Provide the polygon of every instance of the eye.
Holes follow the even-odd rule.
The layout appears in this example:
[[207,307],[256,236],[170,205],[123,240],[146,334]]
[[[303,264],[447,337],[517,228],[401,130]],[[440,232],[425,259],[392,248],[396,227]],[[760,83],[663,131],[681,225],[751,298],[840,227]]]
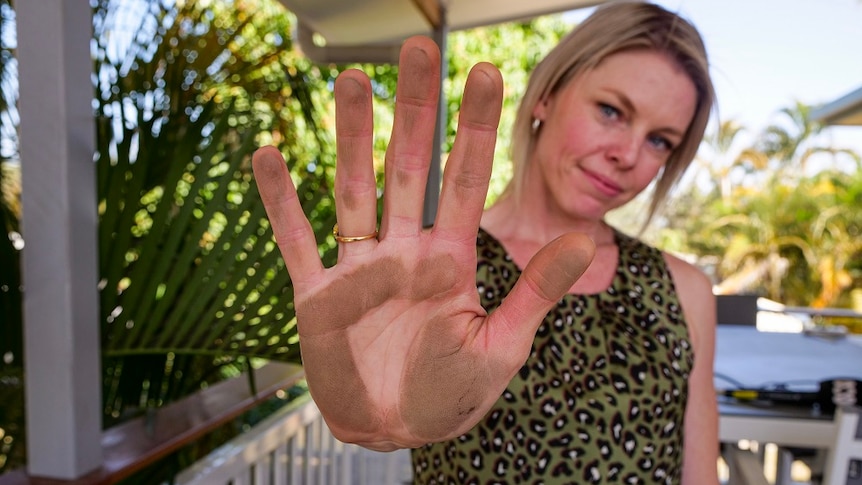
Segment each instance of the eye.
[[611,105],[604,103],[598,103],[599,110],[604,117],[610,119],[616,119],[620,117],[621,113],[618,109]]
[[673,150],[675,146],[671,141],[664,137],[658,135],[649,137],[649,143],[656,148],[662,151],[669,152]]

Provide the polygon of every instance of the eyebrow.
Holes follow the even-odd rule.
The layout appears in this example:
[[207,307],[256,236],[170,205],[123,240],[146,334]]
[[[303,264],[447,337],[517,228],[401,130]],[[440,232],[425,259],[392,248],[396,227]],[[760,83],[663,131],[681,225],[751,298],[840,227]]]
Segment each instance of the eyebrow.
[[[630,98],[622,92],[615,89],[608,89],[607,91],[616,97],[626,110],[634,113],[638,113]],[[676,128],[671,126],[667,126],[656,130],[658,132],[677,136],[681,138],[684,137],[687,127],[682,132]]]

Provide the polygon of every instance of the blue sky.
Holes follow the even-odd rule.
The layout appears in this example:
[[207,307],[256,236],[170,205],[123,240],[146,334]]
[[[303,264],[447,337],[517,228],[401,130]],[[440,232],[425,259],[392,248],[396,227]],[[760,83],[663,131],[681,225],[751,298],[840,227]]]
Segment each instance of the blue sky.
[[[776,119],[775,113],[782,108],[792,106],[796,100],[812,105],[830,102],[862,86],[862,0],[655,0],[660,4],[683,15],[698,27],[706,42],[719,101],[719,113],[722,120],[734,118],[755,133]],[[829,129],[829,136],[843,146],[851,145],[862,150],[862,127],[837,127]],[[586,13],[572,13],[576,17]]]

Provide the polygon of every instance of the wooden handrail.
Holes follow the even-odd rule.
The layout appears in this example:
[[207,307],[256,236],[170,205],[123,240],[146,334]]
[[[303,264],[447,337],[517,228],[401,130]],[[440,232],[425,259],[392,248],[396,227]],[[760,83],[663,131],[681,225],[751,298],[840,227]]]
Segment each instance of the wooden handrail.
[[271,362],[253,372],[258,393],[251,394],[247,374],[215,384],[197,393],[158,409],[154,416],[142,416],[105,430],[102,435],[103,465],[98,469],[81,478],[74,480],[61,480],[30,476],[23,470],[13,470],[0,476],[0,485],[107,485],[117,483],[227,423],[273,396],[279,391],[294,385],[305,376],[300,365]]

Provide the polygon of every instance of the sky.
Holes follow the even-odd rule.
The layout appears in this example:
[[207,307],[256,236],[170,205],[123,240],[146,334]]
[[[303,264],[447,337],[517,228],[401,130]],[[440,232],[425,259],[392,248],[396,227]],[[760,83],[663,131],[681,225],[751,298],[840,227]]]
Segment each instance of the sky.
[[[747,127],[752,135],[780,118],[777,113],[780,109],[793,106],[797,100],[812,106],[828,103],[862,87],[862,0],[654,0],[659,4],[686,17],[700,30],[706,45],[717,95],[720,120],[734,119]],[[862,127],[830,127],[825,134],[834,144],[862,150]],[[575,18],[587,15],[587,11],[570,13]]]

